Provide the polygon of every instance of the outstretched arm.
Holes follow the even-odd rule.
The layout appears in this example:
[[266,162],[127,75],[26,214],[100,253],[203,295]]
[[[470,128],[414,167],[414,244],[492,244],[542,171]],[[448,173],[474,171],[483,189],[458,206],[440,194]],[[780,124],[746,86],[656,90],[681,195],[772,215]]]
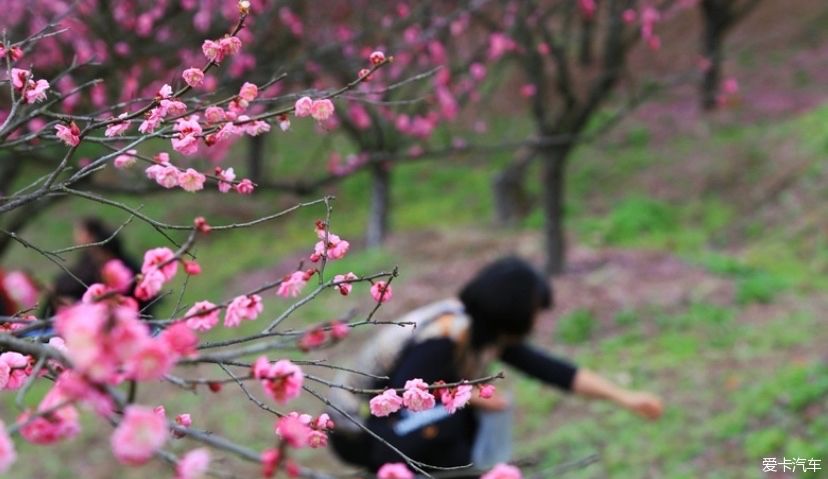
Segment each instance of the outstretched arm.
[[572,389],[575,393],[582,396],[610,400],[631,411],[647,419],[658,419],[662,413],[663,407],[660,398],[650,393],[622,388],[596,373],[584,368],[579,368],[575,376]]
[[544,351],[526,343],[522,343],[505,348],[500,356],[502,360],[529,375],[556,387],[586,397],[605,399],[612,401],[639,415],[649,419],[656,419],[661,415],[663,407],[660,398],[650,393],[625,389],[615,384],[596,373],[584,368],[580,368],[569,362],[550,355]]

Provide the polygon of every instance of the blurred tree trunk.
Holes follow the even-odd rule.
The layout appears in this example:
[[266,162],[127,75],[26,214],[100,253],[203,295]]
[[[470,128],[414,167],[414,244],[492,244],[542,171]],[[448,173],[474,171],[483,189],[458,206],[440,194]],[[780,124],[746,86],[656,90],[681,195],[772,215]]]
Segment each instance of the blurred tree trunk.
[[563,144],[544,148],[539,151],[542,159],[542,165],[541,180],[543,185],[542,204],[544,215],[544,237],[547,256],[545,270],[549,275],[557,275],[563,273],[565,264],[566,243],[564,226],[565,176],[566,163],[567,157],[572,148],[572,144]]
[[593,51],[592,47],[593,41],[594,24],[592,19],[581,19],[581,27],[579,51],[579,61],[582,66],[586,67],[592,65],[593,61]]
[[719,89],[721,80],[721,73],[722,53],[724,38],[727,31],[727,0],[702,0],[701,5],[704,21],[704,26],[702,30],[702,54],[704,59],[709,62],[703,76],[701,87],[701,105],[704,110],[714,110],[718,104]]
[[530,150],[514,160],[495,175],[492,183],[495,211],[495,219],[497,224],[501,226],[516,226],[520,220],[526,217],[532,206],[532,201],[526,187],[526,180],[527,172],[534,157],[534,151]]
[[265,135],[259,135],[257,136],[252,136],[248,138],[248,154],[247,158],[248,162],[248,174],[250,179],[255,183],[261,182],[265,179],[263,176],[264,172],[263,163],[264,165]]
[[366,247],[372,247],[381,245],[387,237],[390,211],[390,185],[391,177],[390,168],[385,163],[379,162],[372,165],[370,169],[372,181],[372,185],[371,202],[366,237]]
[[737,0],[701,0],[700,7],[703,23],[701,43],[701,55],[710,63],[704,72],[700,88],[701,107],[705,110],[714,110],[718,105],[718,100],[721,83],[721,69],[724,53],[724,44],[726,36],[735,24],[748,15],[762,0],[745,0],[741,2]]

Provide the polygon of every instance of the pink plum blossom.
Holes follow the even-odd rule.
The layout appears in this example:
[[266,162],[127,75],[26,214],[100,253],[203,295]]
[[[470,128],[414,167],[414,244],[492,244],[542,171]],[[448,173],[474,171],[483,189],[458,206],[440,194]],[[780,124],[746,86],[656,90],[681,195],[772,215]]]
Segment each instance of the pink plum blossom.
[[201,86],[203,83],[204,78],[204,74],[202,70],[198,68],[188,68],[182,73],[182,77],[187,84],[191,87],[195,88]]
[[165,329],[158,337],[166,343],[169,350],[180,356],[190,356],[196,353],[196,349],[198,344],[198,336],[194,333],[192,329],[183,322],[178,322]]
[[[21,427],[20,432],[22,437],[33,444],[46,445],[74,437],[80,432],[79,415],[76,408],[72,405],[66,405],[55,410],[48,414],[32,418],[30,411],[24,412],[18,419],[18,424],[27,424]],[[37,408],[38,412],[47,411],[66,403],[67,399],[58,386],[54,386],[45,396]]]
[[314,100],[310,109],[310,114],[317,122],[322,122],[327,120],[333,116],[335,109],[333,102],[328,99],[322,99],[320,100]]
[[158,270],[153,270],[143,274],[141,279],[136,286],[134,293],[136,298],[142,301],[147,301],[157,296],[164,284],[166,279],[162,272]]
[[311,109],[314,103],[314,101],[309,97],[305,96],[298,99],[295,104],[295,115],[298,117],[304,117],[311,116]]
[[179,460],[176,469],[176,479],[198,479],[206,477],[206,473],[209,467],[210,457],[210,451],[206,448],[199,448],[190,451]]
[[208,123],[219,123],[225,120],[225,114],[223,109],[219,107],[215,106],[210,106],[205,111],[205,118]]
[[383,281],[378,281],[371,286],[370,292],[375,301],[382,303],[386,302],[392,299],[393,295],[392,287]]
[[30,81],[24,94],[25,101],[29,104],[40,102],[46,99],[46,91],[51,87],[46,79],[40,79],[36,81]]
[[257,85],[249,82],[245,82],[241,87],[238,95],[240,99],[249,102],[254,101],[258,94],[258,89]]
[[433,408],[436,403],[434,396],[428,391],[428,384],[421,379],[415,378],[406,382],[405,386],[405,390],[403,394],[403,403],[405,407],[415,412],[427,410]]
[[404,401],[397,393],[394,389],[387,389],[382,393],[372,398],[369,402],[369,407],[372,415],[379,417],[384,417],[398,411],[402,406]]
[[253,193],[255,187],[250,179],[244,178],[240,182],[236,184],[234,188],[240,194],[245,195],[249,195]]
[[480,386],[479,393],[480,398],[489,399],[493,397],[496,391],[495,386],[490,384],[485,384]]
[[[121,121],[109,125],[105,131],[105,136],[108,137],[119,136],[126,132],[129,128],[130,124],[128,121]],[[127,118],[128,113],[123,113],[117,117],[120,119]]]
[[219,319],[219,314],[220,310],[212,303],[208,301],[199,301],[190,308],[184,316],[188,318],[186,321],[187,326],[196,331],[204,331],[212,329],[217,323]]
[[112,435],[110,441],[113,452],[118,461],[127,465],[141,465],[150,460],[155,452],[162,447],[168,438],[168,431],[165,419],[157,414],[151,409],[141,406],[131,405],[126,408],[123,419]]
[[204,175],[192,168],[189,168],[185,171],[178,174],[178,183],[181,188],[189,192],[195,192],[203,189],[203,186],[206,179],[205,175]]
[[348,281],[356,280],[358,279],[357,275],[352,272],[350,272],[344,275],[335,275],[333,279],[334,283],[341,283],[336,286],[340,292],[343,296],[347,296],[351,292],[353,285]]
[[65,143],[70,146],[77,146],[80,142],[80,131],[79,127],[74,123],[76,122],[71,122],[69,126],[58,124],[54,127],[57,131],[56,136]]
[[4,474],[10,469],[11,465],[15,462],[17,457],[14,445],[5,427],[4,423],[0,420],[0,474]]
[[517,467],[502,463],[495,466],[495,467],[481,477],[481,479],[522,479],[522,475],[520,471]]
[[112,259],[105,263],[101,271],[101,276],[104,283],[110,288],[121,293],[125,293],[128,289],[134,276],[133,272],[119,259]]
[[160,89],[158,93],[158,96],[165,99],[170,97],[173,93],[171,86],[167,84],[164,84]]
[[221,193],[225,193],[229,192],[233,185],[232,183],[236,177],[233,167],[224,170],[216,166],[216,176],[220,178],[218,182],[218,189]]
[[114,166],[120,169],[124,169],[132,167],[136,162],[136,158],[137,150],[133,149],[129,149],[124,154],[117,156],[114,160]]
[[471,398],[472,386],[470,385],[460,385],[453,388],[445,388],[440,391],[440,398],[443,405],[449,413],[453,414],[456,410],[464,407]]
[[341,340],[348,336],[350,332],[350,328],[344,321],[336,320],[331,323],[331,334],[335,340]]
[[227,327],[235,327],[239,325],[242,320],[255,320],[263,310],[262,299],[259,295],[254,294],[252,295],[244,295],[238,296],[228,305],[225,316],[224,325]]
[[381,51],[375,51],[370,54],[369,59],[370,63],[373,65],[378,65],[382,63],[386,60],[385,54]]
[[284,297],[297,297],[306,284],[310,277],[308,275],[306,271],[296,271],[284,277],[277,291],[277,295]]
[[386,463],[377,471],[377,479],[414,479],[414,474],[408,469],[404,463]]
[[304,375],[300,367],[285,358],[274,363],[269,363],[265,356],[260,356],[253,365],[253,376],[260,381],[267,395],[277,402],[283,404],[299,396],[301,392],[304,379]]
[[300,448],[307,445],[312,431],[309,426],[298,417],[293,415],[287,415],[277,420],[275,430],[277,435],[290,446],[296,448]]

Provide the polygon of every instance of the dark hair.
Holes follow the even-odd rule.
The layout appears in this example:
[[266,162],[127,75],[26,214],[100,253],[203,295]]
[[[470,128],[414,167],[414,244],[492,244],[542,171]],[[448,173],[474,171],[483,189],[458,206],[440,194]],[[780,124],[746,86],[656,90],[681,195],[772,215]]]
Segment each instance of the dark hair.
[[525,261],[517,257],[505,257],[486,266],[470,281],[461,290],[459,296],[467,313],[472,318],[471,331],[471,345],[475,350],[492,343],[505,335],[526,336],[531,330],[534,318],[538,310],[552,307],[552,288],[547,279]]

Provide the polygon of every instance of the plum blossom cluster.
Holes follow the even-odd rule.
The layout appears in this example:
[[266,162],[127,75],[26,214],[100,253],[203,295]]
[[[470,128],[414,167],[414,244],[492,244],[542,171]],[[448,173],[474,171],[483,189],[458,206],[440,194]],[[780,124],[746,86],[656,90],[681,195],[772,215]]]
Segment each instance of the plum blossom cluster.
[[[224,322],[224,327],[238,327],[243,320],[255,320],[263,310],[262,298],[256,294],[241,295],[234,298],[226,307]],[[206,331],[211,329],[217,325],[222,307],[216,305],[207,300],[196,302],[186,313],[184,317],[185,324],[190,328],[197,331]]]
[[286,359],[279,360],[274,363],[269,362],[265,356],[261,356],[256,360],[252,366],[252,377],[259,380],[265,392],[265,394],[278,403],[283,404],[299,396],[301,392],[304,380],[304,374],[299,366]]
[[292,412],[276,420],[274,428],[276,435],[281,441],[281,447],[269,449],[262,452],[260,459],[262,466],[262,476],[266,478],[274,477],[277,471],[283,468],[288,477],[299,477],[299,467],[294,461],[287,457],[289,448],[302,448],[306,447],[315,448],[326,447],[328,442],[328,432],[334,428],[334,423],[327,414],[322,414],[315,419],[311,415]]
[[65,342],[66,353],[76,371],[92,382],[99,384],[117,385],[126,380],[144,381],[163,378],[180,357],[193,354],[198,341],[196,336],[187,328],[182,325],[173,325],[157,336],[151,336],[148,325],[138,317],[138,305],[132,298],[116,295],[99,302],[84,302],[61,310],[56,317],[55,325],[57,333]]
[[386,463],[377,472],[377,479],[414,479],[414,475],[404,463]]
[[383,281],[378,281],[373,283],[370,291],[372,296],[376,302],[381,303],[387,302],[392,299],[393,295],[393,291],[391,287],[387,282]]
[[350,248],[350,244],[347,240],[342,240],[339,236],[328,231],[325,221],[318,220],[315,225],[315,231],[319,241],[315,244],[314,251],[310,256],[311,262],[317,262],[324,257],[328,260],[335,260],[343,258]]
[[284,277],[277,288],[277,295],[285,298],[298,296],[304,288],[309,280],[316,273],[316,269],[309,269],[304,271],[296,271]]
[[218,40],[205,40],[202,45],[202,51],[207,59],[212,62],[220,63],[227,57],[238,53],[242,46],[242,41],[236,36],[226,36]]
[[406,382],[402,397],[400,397],[395,389],[388,389],[369,400],[369,407],[372,415],[379,417],[384,417],[396,412],[404,407],[410,411],[417,412],[428,410],[434,408],[438,397],[444,408],[451,414],[464,407],[471,400],[473,386],[464,384],[453,387],[439,387],[434,389],[435,395],[431,392],[428,384],[421,379],[415,378]]
[[521,471],[517,467],[507,464],[501,463],[480,477],[483,479],[522,479]]
[[13,86],[22,96],[23,101],[28,104],[40,102],[46,99],[46,92],[50,87],[49,81],[44,79],[34,80],[32,72],[24,69],[12,68],[11,73],[11,81]]
[[321,325],[312,328],[302,335],[298,341],[298,347],[305,352],[319,348],[328,343],[329,338],[331,342],[337,342],[344,339],[348,336],[350,329],[347,324],[339,320],[334,320],[327,325],[327,327]]
[[328,121],[334,115],[335,107],[332,101],[326,98],[314,100],[307,96],[305,96],[298,99],[294,106],[294,114],[298,117],[311,117],[318,122],[321,123]]
[[22,49],[18,46],[14,45],[5,45],[0,41],[0,58],[8,57],[13,62],[17,62],[23,57],[24,53]]
[[171,249],[164,247],[158,247],[147,251],[144,256],[144,261],[141,270],[141,278],[135,289],[135,297],[140,300],[146,301],[157,296],[164,284],[169,281],[176,275],[179,264],[179,260]]

